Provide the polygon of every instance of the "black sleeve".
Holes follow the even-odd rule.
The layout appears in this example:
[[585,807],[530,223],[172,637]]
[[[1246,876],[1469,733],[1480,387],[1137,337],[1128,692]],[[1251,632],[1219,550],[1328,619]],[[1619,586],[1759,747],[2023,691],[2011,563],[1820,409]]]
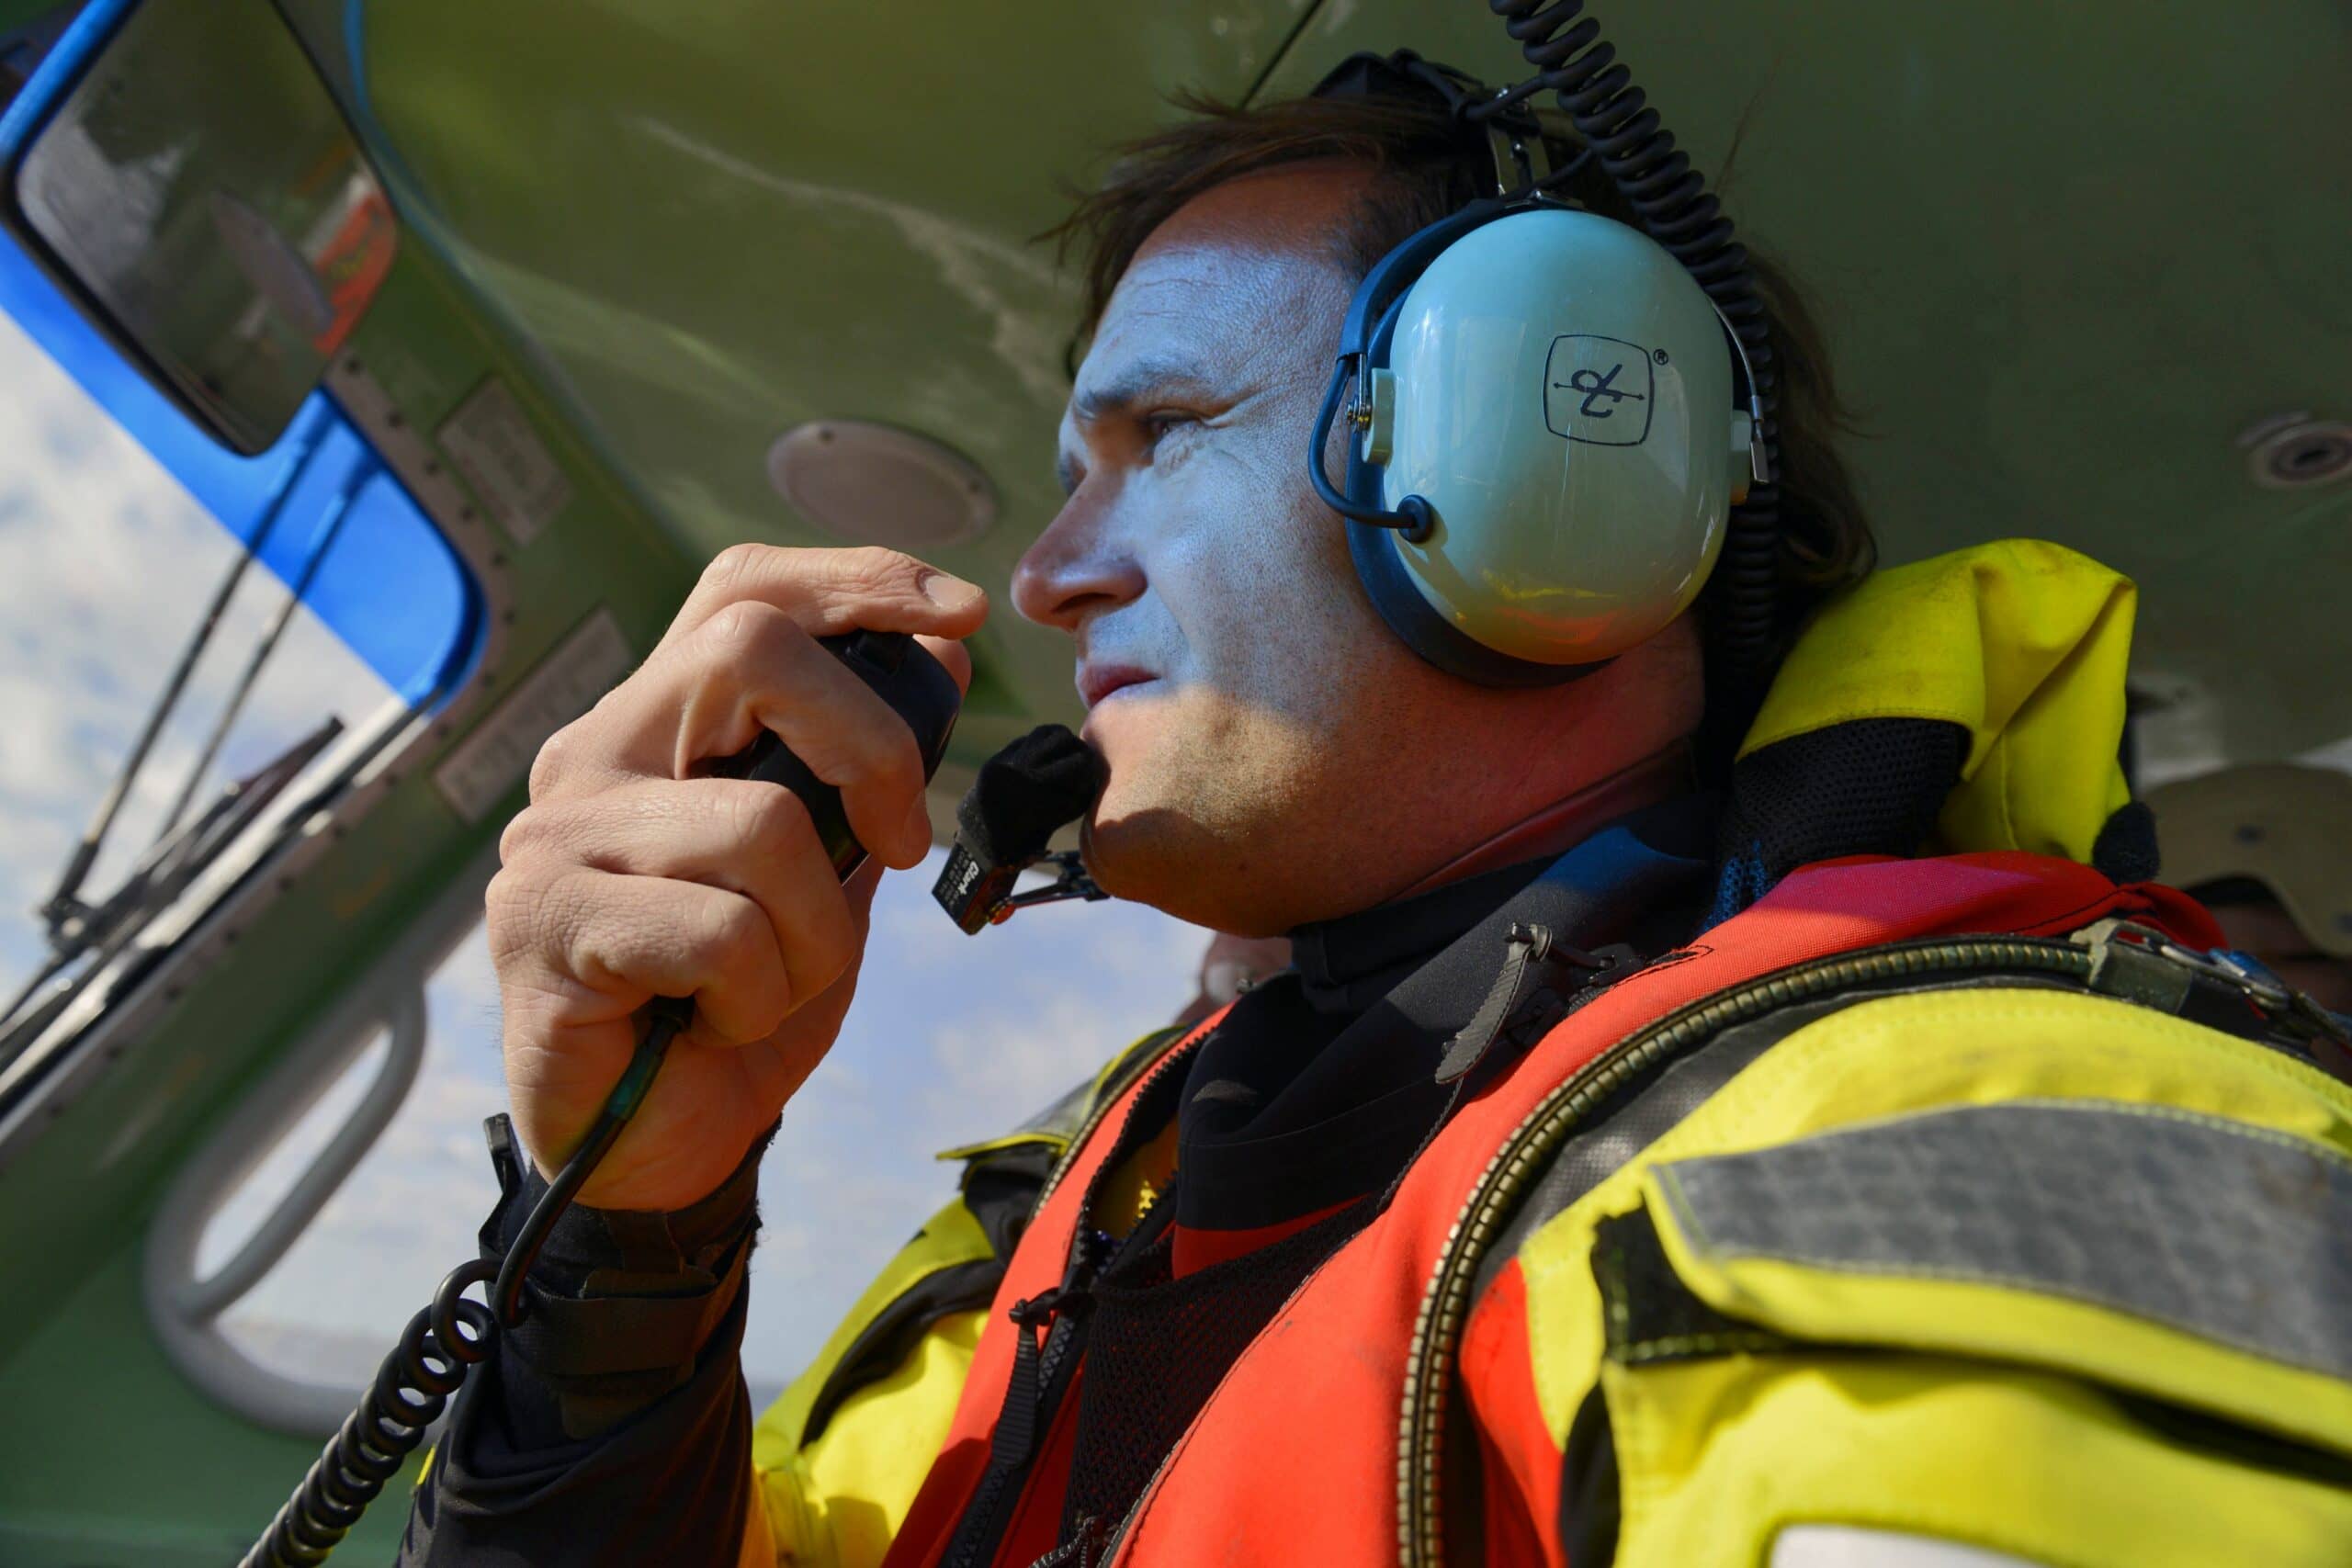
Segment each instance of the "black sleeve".
[[[752,1414],[738,1359],[747,1304],[745,1272],[756,1229],[756,1177],[763,1139],[719,1190],[690,1209],[664,1215],[572,1208],[558,1224],[526,1282],[526,1315],[467,1382],[413,1506],[398,1563],[403,1568],[452,1564],[735,1564],[752,1501]],[[503,1201],[481,1232],[484,1256],[499,1257],[546,1186],[518,1153],[501,1117],[492,1126]]]

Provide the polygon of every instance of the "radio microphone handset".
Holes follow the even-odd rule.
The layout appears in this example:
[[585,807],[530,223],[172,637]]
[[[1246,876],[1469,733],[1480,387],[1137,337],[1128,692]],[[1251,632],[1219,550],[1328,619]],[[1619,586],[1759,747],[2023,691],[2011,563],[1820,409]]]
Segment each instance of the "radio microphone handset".
[[[932,778],[943,758],[960,707],[961,694],[945,668],[906,634],[855,631],[817,639],[909,724],[922,756],[926,783]],[[770,731],[764,731],[751,747],[709,767],[716,776],[758,779],[785,785],[801,798],[839,878],[846,883],[867,856],[850,828],[838,789],[820,780]]]
[[[413,1317],[366,1394],[243,1562],[241,1568],[307,1568],[324,1561],[413,1452],[474,1366],[486,1359],[496,1333],[521,1321],[523,1280],[553,1226],[639,1109],[675,1037],[693,1021],[692,998],[661,998],[647,1005],[641,1042],[591,1129],[532,1211],[503,1262],[471,1261],[446,1276],[432,1304]],[[927,783],[943,759],[962,696],[945,668],[909,635],[862,630],[818,639],[908,722],[922,756]],[[836,874],[845,882],[864,863],[867,853],[850,827],[838,789],[821,781],[770,731],[748,749],[712,766],[716,775],[765,780],[789,788],[803,800]],[[476,1283],[488,1286],[488,1307],[464,1297]]]

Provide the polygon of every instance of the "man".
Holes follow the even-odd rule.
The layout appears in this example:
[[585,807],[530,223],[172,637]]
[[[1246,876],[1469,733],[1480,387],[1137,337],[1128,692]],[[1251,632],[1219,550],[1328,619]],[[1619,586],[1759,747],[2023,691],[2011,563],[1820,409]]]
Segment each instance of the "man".
[[[968,1149],[962,1193],[920,1233],[755,1434],[736,1367],[758,1149],[851,1005],[875,873],[838,888],[795,800],[699,771],[770,728],[843,795],[852,825],[881,863],[912,866],[929,844],[907,731],[810,640],[854,626],[916,633],[959,674],[983,591],[891,554],[734,549],[715,562],[646,666],[542,753],[490,898],[516,1134],[494,1248],[611,1089],[649,997],[692,994],[699,1021],[532,1272],[529,1318],[466,1393],[416,1504],[403,1562],[934,1563],[1462,1561],[1676,1562],[2325,1562],[2352,1534],[2352,1346],[2315,1293],[2340,1278],[2352,1101],[2310,1063],[2290,1023],[2247,1010],[2239,1040],[2173,1014],[2220,1004],[2167,955],[2219,938],[2187,899],[2104,876],[2141,859],[2115,768],[2130,585],[2053,547],[2007,545],[1886,575],[1833,604],[1796,644],[1722,795],[1703,666],[1708,604],[1575,682],[1497,689],[1433,668],[1382,624],[1300,460],[1351,289],[1390,246],[1491,186],[1489,147],[1441,106],[1397,95],[1208,113],[1140,145],[1079,216],[1092,335],[1059,437],[1067,503],[1019,566],[1014,607],[1068,634],[1108,784],[1085,825],[1088,863],[1104,888],[1238,938],[1289,937],[1293,964],[1194,1032],[1142,1041],[1038,1123]],[[1788,620],[1869,556],[1829,436],[1827,385],[1802,317],[1775,288]],[[2164,1248],[2167,1213],[2203,1247],[2194,1270]],[[1624,208],[1590,167],[1571,191],[1602,213]]]

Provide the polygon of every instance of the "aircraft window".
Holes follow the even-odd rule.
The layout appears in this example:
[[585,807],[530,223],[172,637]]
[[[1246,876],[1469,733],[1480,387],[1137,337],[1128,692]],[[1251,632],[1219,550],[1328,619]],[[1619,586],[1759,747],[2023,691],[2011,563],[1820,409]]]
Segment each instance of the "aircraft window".
[[0,708],[10,719],[0,758],[0,817],[10,828],[0,859],[0,909],[43,911],[38,923],[0,912],[0,1067],[38,1035],[74,984],[97,973],[262,815],[271,795],[324,782],[458,689],[480,641],[480,596],[461,561],[330,400],[313,393],[277,446],[254,458],[234,456],[195,427],[114,352],[13,244],[0,239],[0,623],[11,646],[0,667]]
[[368,1028],[364,1044],[243,1179],[215,1203],[194,1250],[194,1280],[209,1280],[234,1259],[342,1131],[387,1091],[397,1102],[369,1146],[280,1258],[215,1320],[221,1335],[255,1363],[287,1378],[338,1389],[327,1409],[345,1405],[447,1270],[476,1253],[475,1232],[497,1195],[481,1134],[482,1120],[505,1107],[498,1049],[497,991],[479,919],[480,885],[471,884],[463,934],[423,980],[421,1057],[380,1089],[388,1055],[401,1047],[397,1020]]
[[[877,896],[864,987],[835,1050],[789,1108],[762,1171],[763,1229],[752,1269],[754,1302],[743,1350],[746,1377],[761,1407],[811,1359],[849,1306],[914,1228],[956,1191],[956,1168],[933,1160],[935,1151],[1012,1128],[1087,1076],[1126,1042],[1168,1021],[1191,996],[1204,934],[1144,908],[1112,903],[1035,914],[969,939],[950,926],[928,894],[944,855],[918,871],[887,876]],[[300,1091],[256,1096],[270,1130],[225,1125],[172,1196],[153,1233],[165,1254],[151,1283],[164,1303],[203,1302],[165,1336],[203,1385],[261,1419],[323,1434],[447,1270],[476,1253],[476,1230],[496,1197],[481,1122],[503,1107],[495,981],[477,918],[487,864],[445,901],[447,930],[462,931],[441,957],[424,947],[422,1067],[364,1154],[281,1255],[225,1305],[207,1283],[249,1243],[321,1156],[371,1110],[381,1116],[386,1054],[401,1049],[401,998],[414,995],[419,959],[362,983],[360,1004],[288,1065]],[[206,1376],[208,1350],[187,1347],[206,1314],[239,1358],[234,1374]],[[257,1397],[254,1368],[277,1376],[281,1397]],[[878,976],[922,973],[922,986],[874,983]],[[275,1141],[243,1178],[218,1179]],[[181,1233],[199,1238],[176,1248],[164,1240]]]

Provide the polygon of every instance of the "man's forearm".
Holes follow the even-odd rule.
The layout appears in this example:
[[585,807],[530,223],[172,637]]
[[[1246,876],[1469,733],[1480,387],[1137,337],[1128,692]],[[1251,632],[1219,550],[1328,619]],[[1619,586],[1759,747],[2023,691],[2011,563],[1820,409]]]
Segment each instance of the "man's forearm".
[[745,1306],[741,1292],[686,1382],[595,1438],[547,1449],[515,1447],[501,1381],[486,1377],[467,1390],[414,1499],[398,1562],[400,1568],[441,1568],[494,1562],[565,1564],[565,1568],[613,1568],[647,1563],[733,1564],[752,1503],[752,1416],[738,1358]]
[[[499,1560],[598,1562],[660,1561],[733,1562],[749,1505],[751,1416],[738,1359],[747,1298],[744,1280],[757,1222],[754,1197],[760,1148],[754,1148],[722,1189],[691,1209],[669,1215],[572,1209],[557,1227],[526,1280],[525,1321],[507,1333],[460,1396],[431,1471],[417,1495],[400,1562],[418,1565]],[[485,1254],[503,1253],[544,1185],[510,1149],[500,1151],[503,1203],[482,1232]]]

